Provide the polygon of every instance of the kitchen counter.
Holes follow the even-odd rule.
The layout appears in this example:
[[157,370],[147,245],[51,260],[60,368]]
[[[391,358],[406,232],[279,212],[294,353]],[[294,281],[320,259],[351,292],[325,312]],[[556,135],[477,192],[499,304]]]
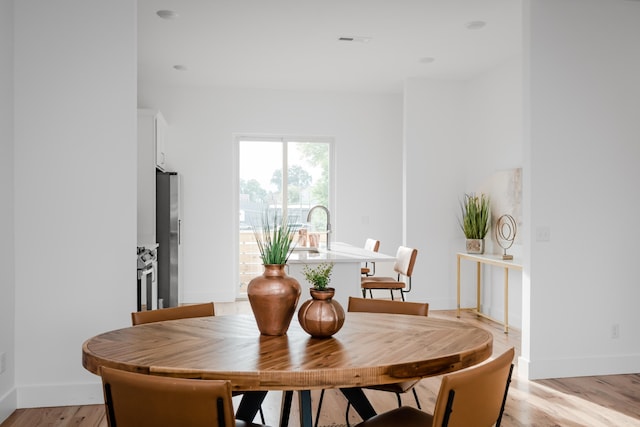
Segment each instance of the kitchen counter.
[[332,242],[330,251],[323,247],[318,248],[300,247],[296,247],[289,258],[287,264],[317,264],[325,262],[333,262],[334,264],[343,263],[351,263],[356,262],[360,263],[369,262],[395,262],[395,257],[377,252],[369,251],[363,248],[339,242]]
[[338,242],[332,242],[330,251],[324,247],[316,248],[309,248],[297,247],[290,256],[287,262],[289,269],[288,274],[296,278],[302,287],[302,293],[299,301],[299,305],[310,298],[308,290],[311,286],[306,280],[302,272],[305,265],[310,264],[330,263],[334,265],[332,272],[330,286],[336,289],[335,299],[341,304],[346,312],[349,296],[362,297],[360,285],[361,267],[365,262],[395,262],[395,257],[377,252],[369,251],[364,248]]

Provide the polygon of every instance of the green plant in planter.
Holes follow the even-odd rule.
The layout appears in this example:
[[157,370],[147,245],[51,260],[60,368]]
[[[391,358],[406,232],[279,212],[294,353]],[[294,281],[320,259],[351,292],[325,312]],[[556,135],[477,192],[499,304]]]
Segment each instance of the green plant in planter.
[[270,219],[268,209],[263,213],[262,222],[262,228],[253,227],[254,234],[260,253],[262,261],[264,265],[277,264],[286,264],[287,261],[296,244],[294,240],[299,230],[299,226],[290,224],[285,217],[279,219],[277,212],[274,211],[272,222]]
[[326,290],[330,282],[330,278],[332,271],[333,267],[333,263],[322,263],[312,267],[307,263],[303,268],[303,274],[306,280],[313,285],[314,289],[319,290]]
[[490,209],[489,198],[484,194],[477,196],[474,194],[465,194],[464,200],[461,204],[462,217],[460,221],[460,225],[467,239],[484,239],[489,230],[490,218]]

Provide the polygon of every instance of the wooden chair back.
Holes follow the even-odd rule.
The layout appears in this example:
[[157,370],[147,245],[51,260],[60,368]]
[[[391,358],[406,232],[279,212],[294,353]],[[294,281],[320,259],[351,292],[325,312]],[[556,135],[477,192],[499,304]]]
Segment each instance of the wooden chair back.
[[348,306],[348,312],[362,312],[379,313],[402,314],[428,316],[429,303],[422,303],[384,300],[380,299],[367,299],[363,298],[349,297]]
[[136,312],[131,313],[133,327],[134,326],[147,323],[188,318],[214,316],[215,313],[213,301],[209,303],[195,304],[161,309]]
[[164,426],[199,427],[235,427],[234,411],[231,398],[231,387],[229,381],[219,380],[201,380],[164,377],[136,373],[102,367],[101,374],[109,427],[160,427]]

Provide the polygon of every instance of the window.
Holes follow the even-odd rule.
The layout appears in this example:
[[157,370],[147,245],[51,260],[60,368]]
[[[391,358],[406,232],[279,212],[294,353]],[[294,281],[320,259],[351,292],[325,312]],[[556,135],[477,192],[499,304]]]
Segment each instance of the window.
[[[252,278],[262,273],[262,265],[252,228],[261,224],[265,208],[287,217],[289,222],[314,231],[325,224],[307,224],[307,214],[314,205],[331,206],[331,173],[332,141],[328,139],[308,138],[283,138],[237,137],[238,163],[239,251],[239,284],[237,292],[238,296],[246,296],[246,287]],[[319,221],[323,218],[314,214],[314,221]]]

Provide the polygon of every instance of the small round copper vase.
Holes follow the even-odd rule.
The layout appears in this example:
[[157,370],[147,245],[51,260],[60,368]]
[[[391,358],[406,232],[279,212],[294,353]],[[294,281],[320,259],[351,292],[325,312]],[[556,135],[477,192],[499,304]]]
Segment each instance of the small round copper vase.
[[285,264],[264,265],[264,274],[251,280],[248,285],[247,292],[249,301],[259,330],[262,335],[277,336],[286,334],[296,308],[301,291],[298,281],[285,273]]
[[342,328],[345,318],[345,312],[341,305],[333,299],[335,292],[335,288],[328,288],[325,290],[318,290],[310,288],[311,299],[303,303],[298,312],[298,316],[299,322],[302,328],[313,337],[318,338],[326,338],[330,337],[336,333]]

